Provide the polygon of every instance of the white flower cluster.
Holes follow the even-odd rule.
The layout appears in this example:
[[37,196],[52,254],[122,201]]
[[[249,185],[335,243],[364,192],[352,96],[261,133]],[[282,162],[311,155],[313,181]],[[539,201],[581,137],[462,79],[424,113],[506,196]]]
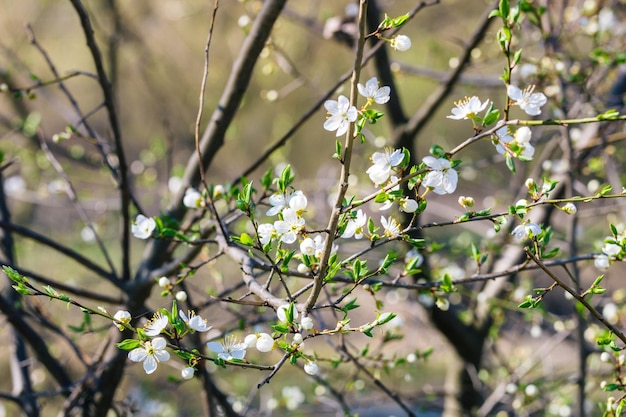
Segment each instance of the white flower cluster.
[[595,257],[594,264],[597,268],[604,270],[608,269],[612,263],[623,260],[626,256],[626,231],[623,226],[613,227],[612,228],[615,233],[611,236],[608,236],[603,240],[602,253]]
[[492,138],[492,142],[495,146],[498,153],[502,155],[508,155],[519,158],[520,160],[529,161],[534,157],[535,150],[530,141],[532,133],[529,127],[523,126],[518,129],[512,134],[509,126],[503,126],[497,130],[495,134]]
[[[141,341],[141,346],[131,350],[128,354],[128,358],[134,362],[142,362],[144,371],[148,374],[155,372],[159,363],[168,361],[171,355],[167,351],[167,342],[165,338],[160,336],[163,333],[167,333],[167,328],[169,325],[169,318],[160,312],[156,312],[151,320],[144,326],[143,333],[152,339]],[[188,332],[208,332],[212,327],[208,325],[207,321],[191,311],[186,314],[180,309],[179,314],[180,318],[186,327],[184,334]],[[131,314],[127,311],[118,311],[114,316],[116,326],[123,331],[125,325],[129,324],[131,320]],[[192,367],[186,367],[181,374],[184,379],[189,379],[194,376],[194,371]]]
[[[349,99],[343,95],[339,95],[338,100],[329,100],[325,101],[324,106],[328,113],[328,117],[323,126],[326,131],[336,131],[336,137],[344,135],[348,130],[351,123],[356,122],[359,114],[359,112],[355,106],[350,105]],[[373,77],[367,81],[365,85],[359,84],[357,86],[359,93],[368,100],[365,107],[373,103],[384,104],[390,100],[390,87],[387,86],[379,87],[379,83],[376,77]]]
[[302,217],[307,208],[308,200],[301,190],[291,192],[274,194],[268,199],[272,206],[266,213],[268,216],[279,215],[279,219],[272,223],[266,223],[258,225],[258,235],[261,243],[265,245],[269,243],[274,239],[278,239],[287,244],[291,244],[295,242],[297,238],[305,229],[305,219]]

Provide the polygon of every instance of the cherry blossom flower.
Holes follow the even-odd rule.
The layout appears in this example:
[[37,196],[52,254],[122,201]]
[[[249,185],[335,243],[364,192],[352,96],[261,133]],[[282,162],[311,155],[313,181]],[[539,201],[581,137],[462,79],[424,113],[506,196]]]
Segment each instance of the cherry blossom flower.
[[401,210],[402,211],[406,213],[414,213],[418,208],[418,204],[416,200],[408,198],[409,197],[404,197],[398,201],[399,206]]
[[393,171],[393,168],[401,164],[404,158],[403,152],[399,149],[394,150],[390,148],[385,148],[384,152],[375,152],[371,158],[374,163],[366,172],[374,184],[378,186],[384,184],[390,177]]
[[136,218],[131,227],[131,231],[134,236],[140,239],[147,239],[151,237],[153,232],[156,227],[156,223],[154,219],[150,217],[147,217],[141,214],[137,214]]
[[387,103],[390,99],[390,87],[384,86],[379,88],[379,83],[376,77],[372,77],[367,81],[365,85],[359,83],[357,86],[359,93],[366,98],[367,98],[368,102],[374,102],[378,104],[383,104]]
[[296,190],[298,191],[291,192],[287,194],[279,193],[274,194],[269,197],[269,202],[272,206],[266,213],[267,216],[272,216],[277,214],[281,212],[285,208],[289,206],[290,200],[294,197],[299,196],[303,196],[303,192],[300,190]]
[[308,237],[302,241],[300,245],[300,250],[303,255],[311,256],[315,255],[315,251],[316,247],[315,243],[313,239],[309,237]]
[[124,324],[129,324],[131,320],[131,316],[129,312],[125,310],[118,310],[113,317],[113,318],[122,323],[115,323],[119,330],[123,331],[125,327]]
[[388,219],[381,215],[381,223],[384,229],[384,236],[392,239],[398,237],[401,231],[401,227],[397,221],[390,216]]
[[215,342],[208,342],[206,346],[214,352],[218,354],[218,358],[223,360],[228,361],[235,359],[241,360],[245,357],[247,345],[244,343],[240,342],[232,335],[225,337],[223,343]]
[[348,98],[340,94],[337,101],[333,100],[328,100],[323,104],[329,115],[323,126],[326,131],[336,131],[336,137],[340,136],[346,133],[351,122],[356,122],[358,114],[356,107],[350,106],[350,102]]
[[188,380],[194,377],[195,371],[196,370],[192,367],[185,367],[181,372],[181,377],[186,380]]
[[424,186],[433,188],[433,191],[438,194],[450,194],[454,192],[457,186],[458,178],[458,173],[451,166],[450,161],[444,158],[436,158],[431,156],[423,157],[423,162],[432,170],[424,177],[423,184]]
[[451,110],[452,114],[447,116],[447,118],[456,120],[467,119],[474,119],[478,113],[486,109],[490,101],[486,100],[483,104],[478,97],[472,96],[471,98],[467,97],[454,103],[456,107]]
[[274,224],[276,231],[280,236],[280,240],[286,244],[290,244],[295,242],[299,233],[305,228],[305,221],[302,217],[298,216],[296,210],[288,208],[283,211],[283,220],[276,221]]
[[530,141],[532,133],[530,129],[526,126],[521,127],[512,135],[508,126],[503,126],[496,131],[495,135],[492,139],[492,142],[496,147],[497,152],[502,155],[508,154],[517,157],[522,160],[532,160],[535,150]]
[[531,85],[522,91],[516,86],[508,84],[507,91],[509,98],[525,112],[531,116],[535,116],[541,114],[541,106],[545,105],[547,101],[547,97],[542,93],[533,93],[535,86]]
[[306,197],[302,192],[298,194],[294,194],[289,200],[289,208],[293,210],[298,217],[302,217],[307,207],[308,201]]
[[183,203],[185,207],[190,208],[200,208],[205,206],[205,202],[202,194],[195,189],[191,188],[187,189],[183,198]]
[[[319,260],[322,257],[324,248],[326,244],[326,237],[322,235],[317,235],[313,240],[313,241],[315,245],[315,255]],[[338,249],[337,245],[332,245],[331,250],[331,254],[332,254],[336,253]]]
[[615,243],[609,242],[605,242],[605,243],[602,249],[602,252],[610,257],[615,257],[620,254],[622,250],[621,246]]
[[189,316],[187,317],[183,311],[179,309],[179,316],[188,327],[194,331],[201,332],[205,332],[210,330],[213,326],[208,326],[207,320],[199,316],[193,311],[188,312]]
[[611,263],[609,257],[605,254],[600,254],[595,257],[594,261],[594,265],[599,269],[605,270],[609,268]]
[[495,132],[494,138],[492,141],[496,147],[496,151],[500,154],[504,156],[507,151],[506,145],[514,141],[514,137],[510,134],[508,126],[504,126],[500,128]]
[[363,238],[365,232],[365,228],[367,221],[367,217],[365,213],[360,209],[356,213],[355,217],[348,220],[346,227],[341,237],[344,238],[349,238],[354,237],[355,239],[359,239]]
[[312,375],[317,375],[319,371],[319,367],[315,361],[307,361],[304,366],[304,370],[307,374]]
[[522,239],[526,237],[532,238],[538,236],[542,230],[540,226],[536,224],[531,222],[516,226],[511,233],[516,239]]
[[157,368],[158,363],[167,361],[170,357],[170,355],[165,349],[167,345],[166,340],[160,336],[149,341],[142,342],[142,347],[136,348],[129,352],[128,357],[132,362],[143,362],[143,368],[146,374],[152,374]]
[[169,322],[168,318],[160,313],[161,312],[156,312],[153,317],[144,327],[146,335],[151,336],[156,336],[160,334],[167,326]]
[[257,230],[260,242],[264,245],[268,244],[271,240],[280,237],[276,229],[273,224],[269,223],[265,223],[259,225]]
[[391,40],[390,44],[393,49],[403,52],[406,51],[411,48],[411,40],[408,36],[404,35],[398,35]]

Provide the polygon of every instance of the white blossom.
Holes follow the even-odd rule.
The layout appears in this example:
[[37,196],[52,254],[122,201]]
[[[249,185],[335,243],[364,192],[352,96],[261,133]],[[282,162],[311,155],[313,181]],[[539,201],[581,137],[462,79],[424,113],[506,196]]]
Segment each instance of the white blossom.
[[238,341],[233,335],[228,335],[230,336],[225,337],[223,343],[215,342],[208,342],[207,347],[214,352],[218,354],[218,358],[223,360],[228,361],[235,359],[241,360],[245,357],[247,345],[244,343]]
[[269,202],[272,206],[266,213],[267,216],[273,216],[281,212],[284,208],[289,207],[290,200],[295,197],[304,195],[301,190],[291,192],[287,193],[278,193],[274,194],[269,197]]
[[188,311],[188,316],[181,310],[179,310],[179,316],[188,327],[194,331],[199,332],[205,332],[210,330],[213,326],[209,326],[207,320],[199,316],[193,311]]
[[312,361],[309,361],[305,363],[304,367],[304,371],[308,374],[313,376],[318,374],[319,370],[319,368],[316,362]]
[[283,211],[283,220],[279,220],[274,223],[274,227],[276,231],[280,236],[280,240],[285,243],[290,244],[295,242],[300,232],[304,229],[305,221],[302,217],[298,216],[296,211],[292,208],[288,208]]
[[115,323],[119,330],[123,331],[125,327],[123,324],[129,324],[131,320],[131,316],[129,312],[125,310],[118,310],[113,317],[113,318],[122,323]]
[[605,254],[600,254],[595,257],[594,262],[595,267],[599,269],[605,270],[609,268],[610,266],[610,261],[609,257]]
[[365,226],[367,222],[367,217],[365,213],[360,209],[356,213],[355,217],[348,220],[346,227],[344,231],[341,236],[343,238],[349,238],[353,237],[356,239],[360,239],[364,236],[365,230]]
[[160,336],[149,341],[142,342],[142,347],[136,348],[129,352],[128,357],[132,362],[143,362],[143,368],[146,374],[152,374],[157,368],[158,363],[167,361],[170,357],[170,355],[165,349],[167,345],[166,340]]
[[315,243],[313,239],[309,237],[306,237],[300,244],[300,250],[303,255],[312,256],[316,255],[315,254],[316,247]]
[[301,319],[300,324],[301,328],[305,330],[309,330],[313,329],[314,325],[314,324],[313,320],[308,316],[306,316]]
[[372,101],[378,104],[383,104],[387,103],[390,99],[390,87],[387,86],[379,87],[379,83],[376,77],[372,77],[367,81],[365,85],[359,83],[357,86],[359,93],[370,101]]
[[467,119],[472,119],[480,112],[486,109],[490,101],[488,100],[482,103],[478,97],[472,96],[471,98],[467,97],[454,103],[456,107],[451,110],[452,114],[447,116],[447,118],[456,120]]
[[374,163],[366,172],[375,185],[380,185],[385,183],[390,177],[393,171],[393,167],[395,167],[402,163],[404,156],[403,152],[399,149],[394,150],[390,148],[385,148],[384,152],[375,152],[371,158]]
[[398,237],[401,231],[401,227],[397,221],[390,216],[388,219],[381,215],[381,223],[384,229],[384,236],[392,239]]
[[192,379],[195,373],[195,369],[192,367],[185,367],[181,372],[181,377],[186,380]]
[[275,340],[274,342],[274,340],[269,334],[265,333],[259,333],[257,337],[256,344],[255,344],[258,351],[263,352],[270,352],[274,347]]
[[533,93],[535,86],[531,85],[522,91],[516,86],[508,84],[507,91],[509,98],[525,112],[529,115],[534,116],[541,114],[541,106],[545,105],[547,101],[547,97],[542,93]]
[[[283,304],[277,308],[276,312],[278,320],[283,323],[287,323],[287,313],[291,307],[291,305],[289,304]],[[298,310],[297,310],[294,305],[293,310],[293,320],[296,320],[298,317]]]
[[153,232],[156,227],[156,223],[154,219],[150,217],[147,217],[141,214],[137,214],[136,218],[131,227],[131,231],[134,236],[140,239],[147,239],[151,237]]
[[540,226],[536,224],[531,222],[526,223],[515,227],[511,234],[517,239],[522,239],[526,237],[532,238],[538,236],[542,231]]
[[328,100],[323,104],[329,115],[323,126],[326,131],[336,131],[336,137],[340,136],[346,133],[351,122],[356,122],[358,114],[357,110],[354,106],[350,106],[350,102],[348,98],[340,94],[337,101],[333,100]]
[[399,206],[402,211],[406,213],[411,213],[415,212],[418,208],[418,204],[416,200],[408,198],[409,197],[404,197],[398,201]]
[[190,208],[199,208],[204,207],[205,203],[204,199],[201,193],[194,188],[187,189],[183,198],[183,203],[185,207]]
[[168,318],[160,313],[161,312],[156,312],[151,320],[144,326],[145,334],[148,336],[156,336],[160,334],[167,326],[169,322]]
[[257,230],[260,242],[264,245],[268,244],[272,239],[278,238],[279,234],[273,224],[269,223],[265,223],[259,225]]
[[398,35],[391,40],[391,47],[396,50],[403,52],[406,51],[411,48],[411,40],[408,36],[404,35]]
[[451,166],[450,161],[444,158],[436,158],[431,156],[423,157],[423,161],[431,170],[425,177],[423,183],[424,186],[433,188],[433,191],[438,194],[450,194],[454,192],[457,186],[458,178],[458,173]]

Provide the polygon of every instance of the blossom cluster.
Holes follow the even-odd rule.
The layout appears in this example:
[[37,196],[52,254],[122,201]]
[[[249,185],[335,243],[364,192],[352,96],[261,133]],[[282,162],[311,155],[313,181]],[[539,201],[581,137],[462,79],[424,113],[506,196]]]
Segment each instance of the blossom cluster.
[[[299,313],[293,304],[285,304],[277,308],[278,329],[290,327],[295,329],[291,342],[280,344],[277,340],[281,335],[275,337],[265,332],[258,332],[247,335],[242,341],[233,334],[226,335],[221,342],[215,341],[208,341],[206,347],[217,354],[218,360],[227,361],[243,361],[248,349],[255,347],[259,352],[266,353],[270,352],[278,346],[284,347],[289,346],[288,351],[305,359],[304,370],[307,374],[316,375],[319,368],[313,357],[302,353],[304,342],[303,331],[315,332],[313,320],[308,316],[303,316],[298,323]],[[156,312],[150,320],[142,328],[143,340],[139,341],[131,341],[131,346],[135,346],[128,352],[128,358],[134,362],[142,362],[143,368],[147,375],[156,372],[159,363],[168,362],[171,354],[167,351],[168,345],[165,337],[180,339],[190,332],[207,332],[212,328],[206,320],[190,311],[186,314],[180,309],[177,317],[171,317],[165,309]],[[114,316],[116,326],[122,330],[131,320],[130,312],[125,311],[118,311]],[[182,379],[191,379],[195,373],[193,358],[190,364],[181,371]],[[185,326],[180,326],[181,321]]]

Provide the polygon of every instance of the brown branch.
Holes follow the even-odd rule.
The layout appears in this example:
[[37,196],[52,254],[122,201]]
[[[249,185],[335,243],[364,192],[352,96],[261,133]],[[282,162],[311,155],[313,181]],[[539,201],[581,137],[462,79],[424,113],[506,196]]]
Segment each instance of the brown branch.
[[130,280],[130,230],[131,222],[129,210],[130,206],[130,185],[128,179],[128,168],[124,151],[122,137],[113,94],[113,89],[108,79],[104,66],[99,48],[94,35],[94,31],[88,14],[80,0],[70,0],[79,18],[87,44],[94,62],[98,76],[98,80],[102,91],[109,121],[110,126],[112,130],[118,161],[120,197],[122,217],[122,280]]

